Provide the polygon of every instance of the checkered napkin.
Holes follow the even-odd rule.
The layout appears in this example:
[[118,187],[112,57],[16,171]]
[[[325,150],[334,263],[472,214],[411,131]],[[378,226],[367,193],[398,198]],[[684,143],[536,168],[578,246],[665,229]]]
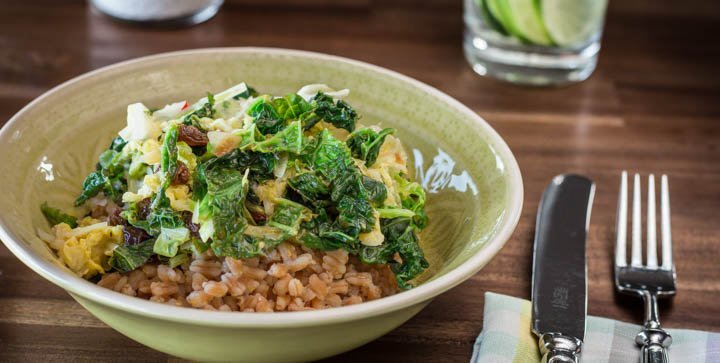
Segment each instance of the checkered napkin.
[[[526,300],[488,292],[485,296],[484,323],[483,330],[476,340],[471,361],[473,363],[498,363],[511,362],[516,363],[539,362],[540,357],[537,345],[537,338],[531,333],[531,303]],[[588,316],[586,334],[581,357],[581,363],[606,363],[639,362],[639,349],[634,340],[641,326],[599,317]],[[669,349],[670,362],[699,363],[720,362],[720,334],[693,330],[677,329],[667,329],[674,339]]]

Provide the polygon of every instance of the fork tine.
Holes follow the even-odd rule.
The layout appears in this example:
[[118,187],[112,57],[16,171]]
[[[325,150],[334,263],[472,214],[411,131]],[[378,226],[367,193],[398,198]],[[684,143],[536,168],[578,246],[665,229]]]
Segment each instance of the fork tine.
[[672,238],[671,234],[670,211],[669,191],[667,175],[663,174],[661,178],[661,222],[662,244],[662,269],[672,269]]
[[616,231],[617,237],[615,255],[615,265],[621,267],[627,265],[626,253],[627,235],[627,172],[622,170],[619,195],[618,200],[618,207],[616,221]]
[[647,268],[657,268],[658,265],[657,254],[656,225],[655,192],[655,179],[653,174],[650,174],[648,178],[648,199],[646,224],[647,254]]
[[634,176],[633,197],[632,220],[632,234],[631,257],[631,266],[642,266],[641,223],[641,215],[640,176],[636,173]]

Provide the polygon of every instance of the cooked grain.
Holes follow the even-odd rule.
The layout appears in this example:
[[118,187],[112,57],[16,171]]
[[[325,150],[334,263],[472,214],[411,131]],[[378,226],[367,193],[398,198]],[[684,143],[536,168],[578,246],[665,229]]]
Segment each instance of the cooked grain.
[[393,275],[387,265],[365,265],[343,250],[322,252],[296,246],[290,243],[283,243],[263,257],[247,259],[217,258],[209,251],[192,257],[192,262],[173,268],[163,264],[149,263],[129,273],[110,273],[103,276],[98,285],[129,295],[175,306],[188,306],[201,309],[227,311],[264,312],[314,310],[356,304],[396,293],[398,288]]

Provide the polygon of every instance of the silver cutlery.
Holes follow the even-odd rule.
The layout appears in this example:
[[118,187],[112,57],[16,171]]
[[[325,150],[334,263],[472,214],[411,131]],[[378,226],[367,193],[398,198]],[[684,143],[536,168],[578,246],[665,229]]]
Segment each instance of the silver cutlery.
[[629,266],[626,259],[627,231],[628,187],[627,172],[623,171],[621,177],[616,228],[617,236],[615,256],[615,284],[619,292],[642,297],[645,305],[645,317],[644,328],[636,337],[636,341],[641,347],[641,363],[668,363],[667,349],[672,341],[671,336],[660,327],[657,299],[675,295],[675,271],[672,259],[672,243],[670,221],[670,207],[667,175],[662,175],[661,180],[660,222],[661,230],[661,260],[658,259],[656,228],[655,177],[651,174],[648,179],[648,193],[646,227],[646,261],[643,265],[642,254],[641,209],[641,197],[640,176],[635,174],[633,183],[631,260]]
[[565,174],[556,176],[544,192],[538,210],[534,248],[532,287],[532,330],[539,338],[539,347],[543,357],[542,362],[559,363],[570,363],[577,362],[582,349],[586,325],[587,292],[586,265],[586,237],[595,187],[592,181],[580,175]]

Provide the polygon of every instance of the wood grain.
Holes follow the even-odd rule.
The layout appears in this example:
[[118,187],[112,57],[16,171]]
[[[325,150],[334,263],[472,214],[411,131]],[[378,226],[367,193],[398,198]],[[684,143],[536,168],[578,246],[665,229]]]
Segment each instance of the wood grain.
[[[0,5],[0,120],[5,120],[47,89],[84,72],[119,61],[150,54],[181,49],[222,46],[274,46],[319,51],[363,60],[407,74],[449,93],[485,117],[506,139],[518,159],[524,177],[526,197],[522,219],[512,238],[493,261],[472,279],[438,298],[410,322],[374,342],[333,359],[347,361],[467,362],[473,341],[482,328],[483,292],[492,291],[528,298],[530,291],[530,262],[535,211],[542,190],[553,175],[564,172],[587,173],[598,185],[589,242],[589,313],[636,323],[641,316],[639,301],[619,297],[613,292],[611,258],[618,176],[621,169],[670,174],[678,295],[660,306],[664,325],[720,331],[720,243],[717,211],[720,206],[720,69],[720,7],[712,0],[671,1],[611,0],[598,71],[586,82],[566,88],[521,88],[476,76],[467,65],[461,51],[462,13],[460,1],[363,0],[335,1],[316,0],[228,1],[218,16],[207,23],[188,29],[150,30],[114,22],[88,8],[84,1],[4,1]],[[60,289],[37,276],[0,245],[0,361],[172,361],[176,360],[129,340],[92,317]]]

